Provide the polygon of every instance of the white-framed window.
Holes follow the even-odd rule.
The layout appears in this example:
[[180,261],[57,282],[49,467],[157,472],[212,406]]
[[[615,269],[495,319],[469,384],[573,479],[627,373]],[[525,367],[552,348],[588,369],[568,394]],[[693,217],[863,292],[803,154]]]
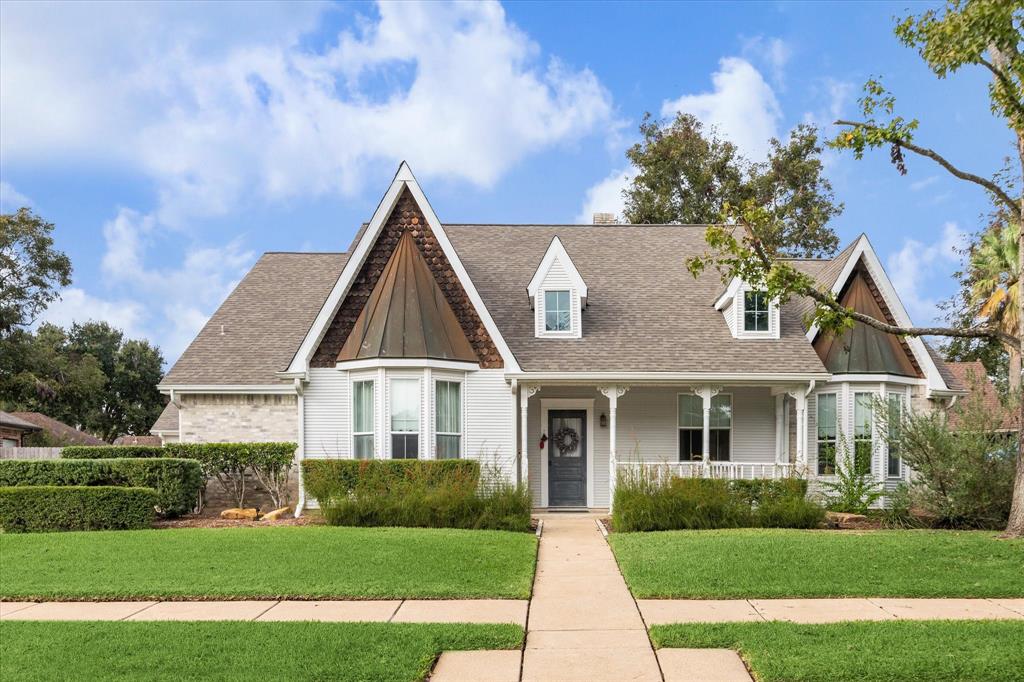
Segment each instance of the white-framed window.
[[[684,393],[678,395],[678,415],[679,461],[701,460],[703,456],[703,400],[700,396]],[[711,398],[709,445],[709,460],[714,461],[730,461],[731,454],[732,398],[731,394],[718,394]]]
[[853,464],[854,472],[860,475],[870,474],[872,470],[873,440],[873,414],[875,394],[867,392],[856,392],[854,396],[854,421]]
[[817,452],[817,475],[834,475],[836,471],[836,458],[838,431],[837,395],[833,393],[823,393],[817,395],[816,402]]
[[462,457],[462,386],[461,382],[449,380],[437,380],[435,384],[435,425],[436,459],[456,459]]
[[766,333],[770,332],[770,307],[767,292],[755,290],[743,291],[743,332],[759,332]]
[[8,438],[2,438],[2,447],[8,447],[12,448],[18,446],[18,441],[14,439]]
[[358,459],[373,459],[375,455],[374,440],[375,395],[373,379],[353,381],[352,386],[352,418],[353,458]]
[[419,378],[400,378],[396,377],[389,380],[391,459],[417,459],[419,455],[420,418],[421,406],[421,383]]
[[544,326],[545,332],[568,333],[572,331],[572,295],[570,290],[545,290],[544,295]]
[[902,478],[901,444],[900,439],[905,410],[905,395],[898,393],[887,393],[887,413],[886,425],[888,430],[886,474],[888,478]]

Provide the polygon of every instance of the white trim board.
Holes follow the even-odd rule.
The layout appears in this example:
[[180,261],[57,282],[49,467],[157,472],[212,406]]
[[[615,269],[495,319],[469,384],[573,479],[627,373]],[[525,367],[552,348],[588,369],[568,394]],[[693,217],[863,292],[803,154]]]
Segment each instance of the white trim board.
[[293,383],[284,383],[280,384],[158,384],[157,389],[162,393],[189,394],[297,394],[296,388]]
[[554,235],[533,277],[529,283],[527,289],[530,298],[534,299],[538,293],[543,282],[556,260],[562,263],[585,307],[588,294],[588,289],[586,284],[564,246],[558,237]]
[[[587,428],[586,440],[587,446],[586,459],[587,463],[586,504],[588,508],[593,507],[594,495],[594,410],[595,398],[541,398],[541,402],[539,433],[545,433],[548,425],[548,413],[551,409],[560,410],[586,410]],[[550,448],[550,439],[541,452],[540,462],[541,468],[541,507],[545,508],[549,507],[548,488],[548,455]]]
[[342,272],[294,356],[286,372],[301,374],[307,370],[311,358],[347,293],[387,220],[390,216],[403,190],[407,188],[412,195],[435,237],[501,356],[506,369],[510,371],[519,371],[518,363],[504,340],[437,217],[418,184],[408,164],[403,161],[362,235],[352,252]]

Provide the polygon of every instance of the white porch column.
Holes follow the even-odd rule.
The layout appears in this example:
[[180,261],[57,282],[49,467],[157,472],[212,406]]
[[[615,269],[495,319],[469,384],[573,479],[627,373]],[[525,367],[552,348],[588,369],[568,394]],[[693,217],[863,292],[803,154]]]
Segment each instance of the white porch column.
[[520,429],[521,433],[520,458],[520,475],[521,481],[524,485],[528,485],[528,454],[529,450],[528,445],[528,400],[541,389],[536,386],[520,386],[520,400],[521,420]]
[[813,380],[806,388],[798,387],[788,391],[788,395],[792,396],[796,403],[796,426],[797,430],[796,439],[796,454],[797,466],[807,472],[808,458],[807,454],[808,438],[807,399],[814,387],[815,383]]
[[694,388],[694,393],[702,398],[703,404],[703,423],[702,446],[702,461],[705,466],[708,464],[710,457],[710,417],[712,398],[722,390],[720,386],[701,386]]
[[599,392],[607,398],[609,402],[609,489],[609,511],[611,511],[614,504],[614,498],[617,475],[617,401],[629,388],[624,386],[613,385],[598,388]]
[[786,463],[788,456],[784,449],[785,440],[784,435],[788,426],[785,421],[785,394],[775,394],[775,428],[776,432],[775,455],[775,461],[776,465]]

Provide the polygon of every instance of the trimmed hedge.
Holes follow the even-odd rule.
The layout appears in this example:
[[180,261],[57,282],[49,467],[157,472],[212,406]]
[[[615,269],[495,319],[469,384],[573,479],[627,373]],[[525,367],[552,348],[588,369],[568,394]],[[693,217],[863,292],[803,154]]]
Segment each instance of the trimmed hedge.
[[133,458],[129,459],[110,459],[8,460],[0,461],[0,486],[118,486],[150,488],[155,490],[156,499],[155,505],[162,516],[173,517],[189,513],[196,505],[205,482],[199,463],[193,460],[170,458]]
[[323,501],[341,495],[350,494],[358,488],[363,489],[385,490],[401,482],[416,482],[428,487],[450,486],[453,480],[457,479],[470,481],[475,489],[480,477],[480,465],[477,460],[463,459],[435,460],[361,460],[339,459],[307,459],[302,461],[305,489],[312,498]]
[[171,456],[162,446],[142,445],[122,445],[112,446],[68,446],[63,448],[60,455],[62,459],[83,459],[152,458]]
[[197,460],[201,464],[204,475],[217,481],[224,491],[232,497],[236,506],[243,507],[246,490],[245,472],[251,471],[266,488],[276,506],[284,506],[288,501],[288,479],[297,446],[295,442],[252,442],[248,443],[170,443],[164,446],[164,450],[173,456]]
[[16,486],[12,487],[0,487],[0,528],[7,532],[83,531],[90,530],[138,529],[151,527],[154,519],[157,494],[153,489],[133,487],[91,486]]
[[817,528],[824,519],[824,509],[818,504],[806,498],[807,481],[798,479],[731,481],[718,479],[675,477],[665,481],[642,470],[621,475],[617,483],[614,500],[613,523],[615,530],[620,532],[755,527],[802,528]]

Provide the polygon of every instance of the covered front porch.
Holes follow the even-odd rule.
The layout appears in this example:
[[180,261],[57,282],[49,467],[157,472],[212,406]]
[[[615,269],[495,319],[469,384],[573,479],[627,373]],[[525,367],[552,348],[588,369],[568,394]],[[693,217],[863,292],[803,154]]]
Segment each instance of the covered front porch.
[[520,382],[518,386],[519,479],[529,486],[534,506],[540,509],[603,509],[611,507],[617,471],[644,466],[659,475],[696,476],[735,479],[779,478],[807,472],[807,398],[814,387],[814,379],[799,383],[732,381],[692,383],[583,383],[567,381]]

